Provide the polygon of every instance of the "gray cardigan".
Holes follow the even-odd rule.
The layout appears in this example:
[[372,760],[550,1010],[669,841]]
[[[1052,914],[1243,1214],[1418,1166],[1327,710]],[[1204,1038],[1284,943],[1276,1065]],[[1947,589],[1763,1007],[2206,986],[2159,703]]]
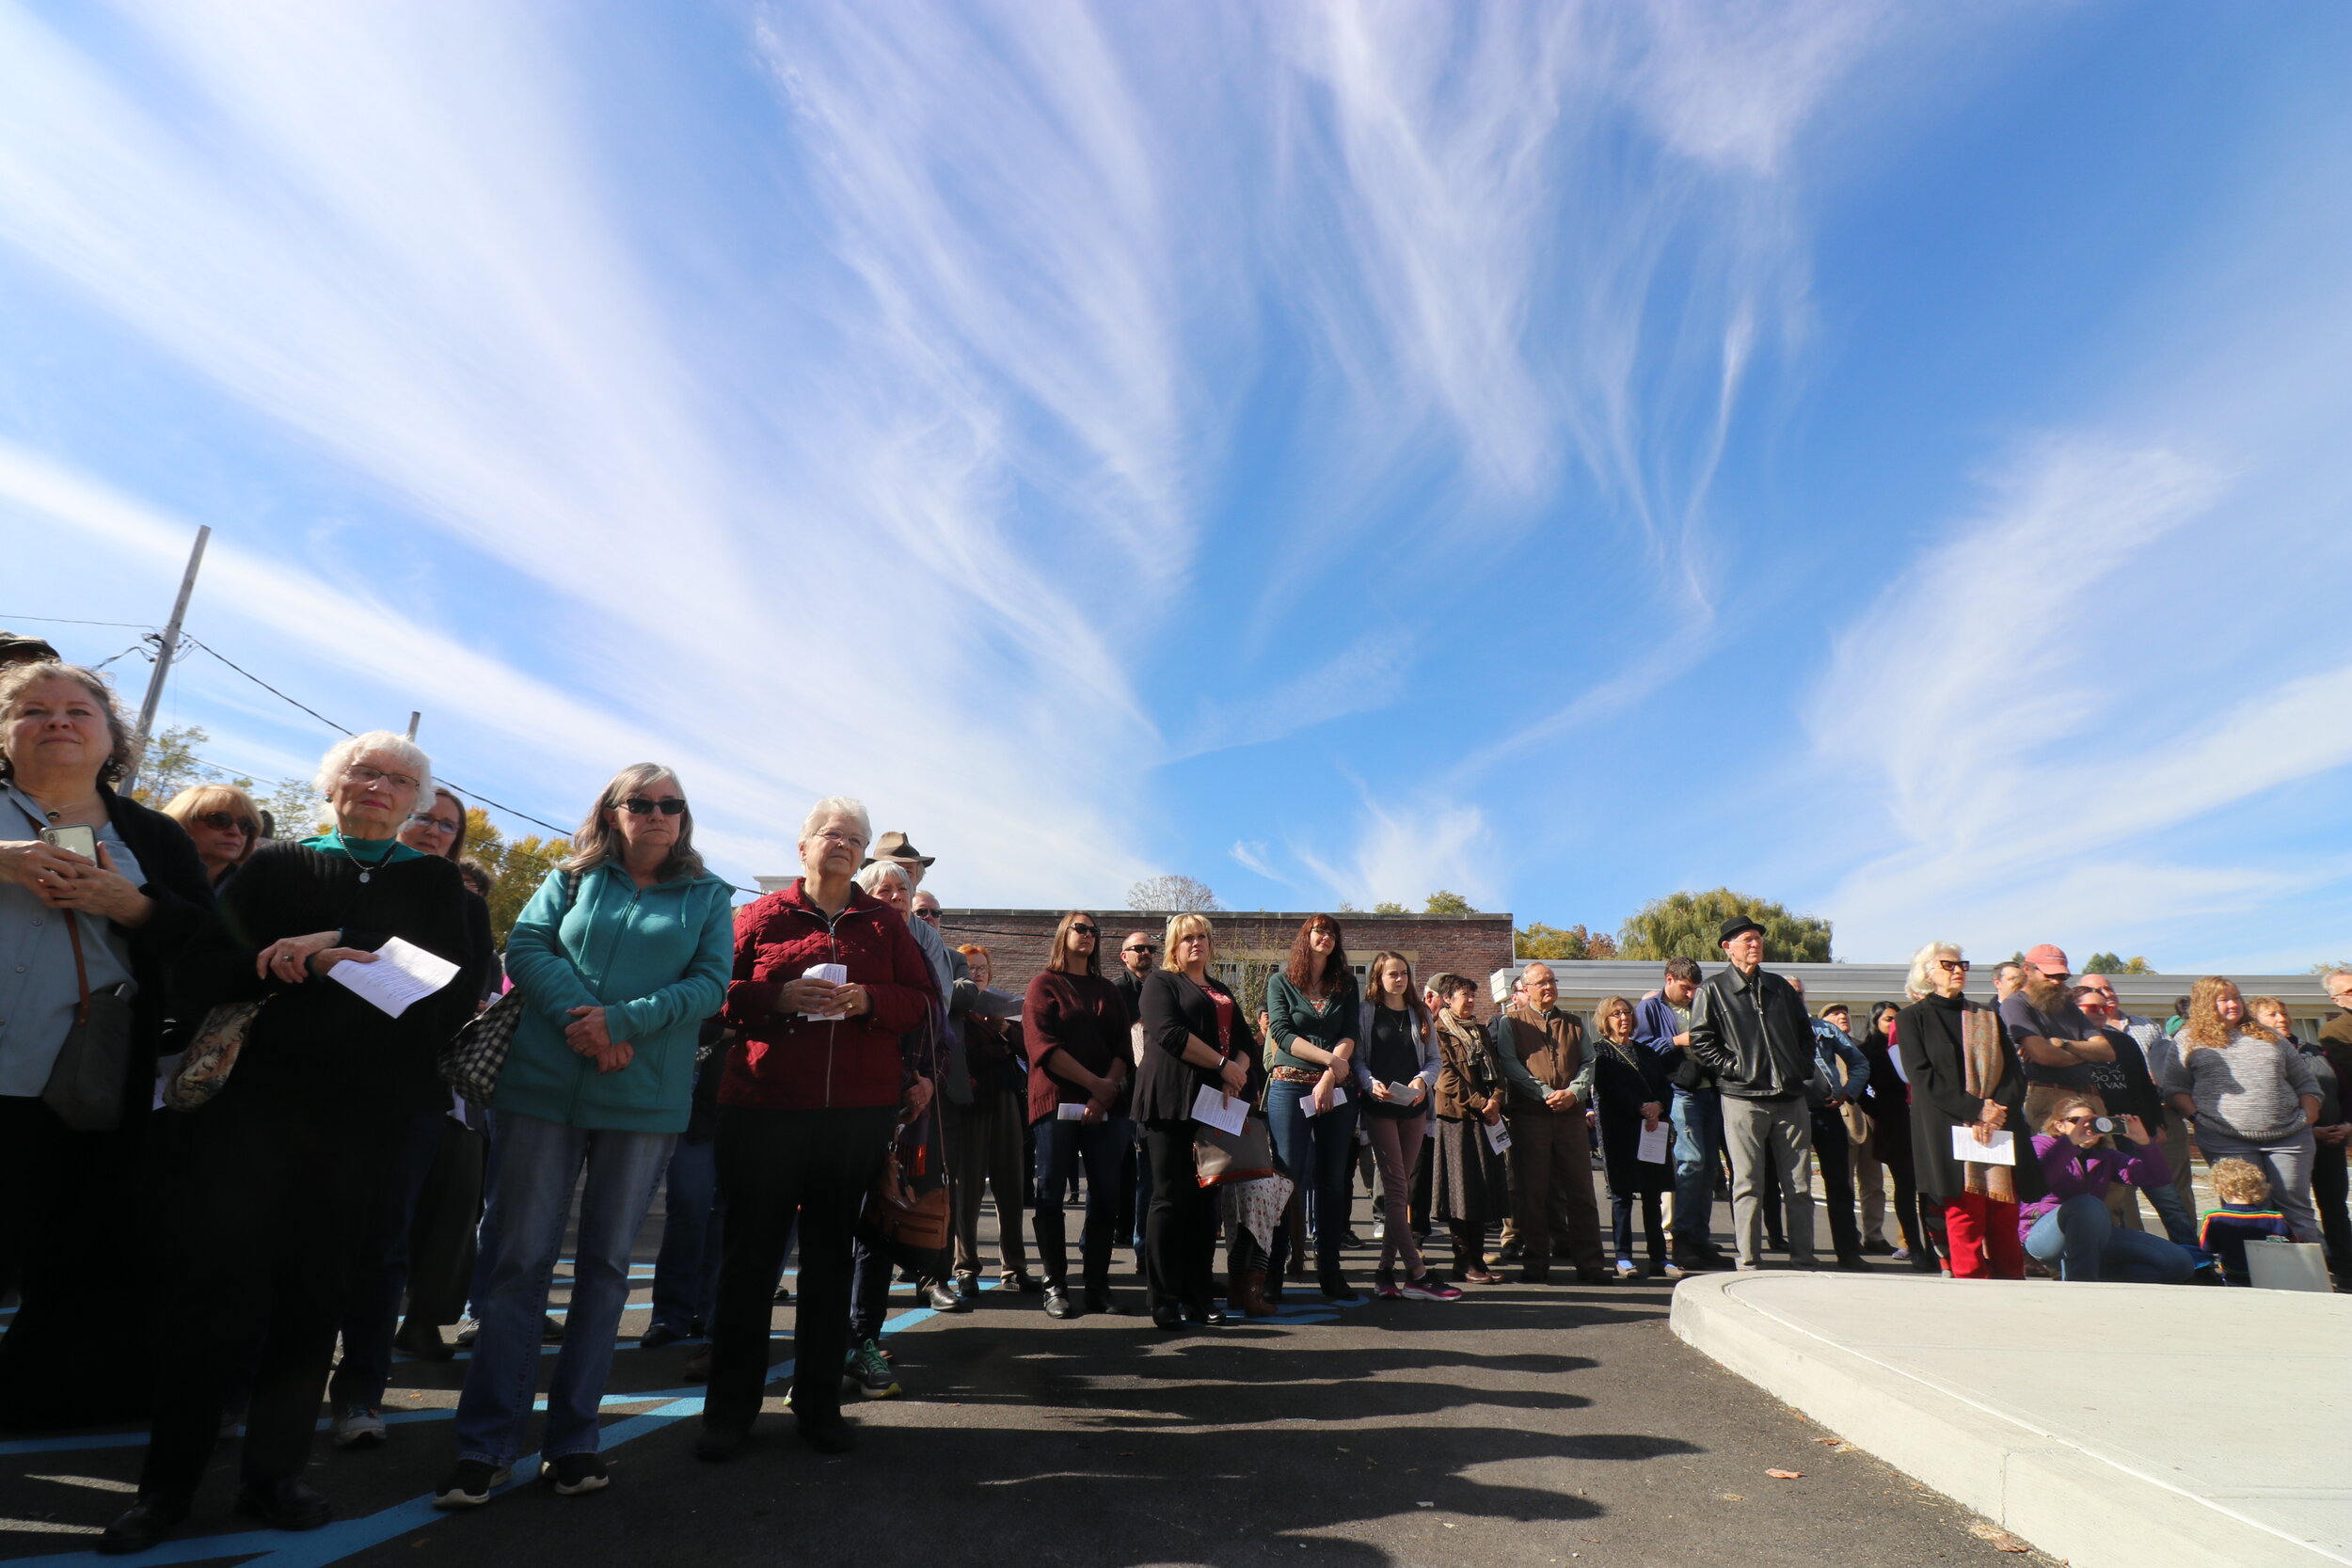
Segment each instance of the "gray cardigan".
[[[1432,1025],[1416,1021],[1411,1032],[1421,1066],[1414,1078],[1423,1085],[1422,1108],[1432,1106],[1441,1060]],[[1371,1100],[1370,1090],[1374,1080],[1369,1065],[1376,1003],[1367,1000],[1359,1006],[1358,1034],[1359,1051],[1353,1061],[1355,1081],[1360,1099]],[[1412,1021],[1415,1015],[1407,1008],[1406,1017]]]
[[2208,1125],[2249,1143],[2266,1143],[2296,1138],[2309,1124],[2298,1100],[2303,1096],[2320,1097],[2316,1078],[2297,1049],[2258,1035],[2233,1034],[2225,1046],[2192,1049],[2183,1040],[2181,1053],[2166,1069],[2161,1088],[2166,1096],[2187,1093],[2197,1106],[2200,1130]]

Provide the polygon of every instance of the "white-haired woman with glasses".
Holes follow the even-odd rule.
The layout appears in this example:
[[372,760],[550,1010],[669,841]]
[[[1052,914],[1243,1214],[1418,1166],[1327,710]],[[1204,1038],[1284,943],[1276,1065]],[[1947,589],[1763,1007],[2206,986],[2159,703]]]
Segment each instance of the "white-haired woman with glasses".
[[573,841],[573,853],[543,882],[514,926],[505,953],[524,1009],[491,1102],[495,1254],[456,1420],[457,1465],[437,1492],[437,1507],[475,1507],[508,1478],[531,1418],[548,1290],[584,1170],[566,1329],[550,1385],[539,1475],[563,1497],[599,1490],[609,1479],[598,1450],[598,1415],[628,1292],[633,1245],[676,1137],[689,1120],[699,1028],[721,1006],[734,949],[730,884],[707,871],[692,841],[692,814],[675,774],[648,762],[624,768],[606,787]]
[[[437,1055],[471,1013],[490,947],[486,911],[466,890],[454,863],[402,846],[396,830],[430,790],[431,760],[403,736],[379,730],[340,741],[323,759],[317,779],[336,826],[313,838],[262,845],[222,890],[220,904],[174,968],[179,1000],[198,1011],[219,1004],[261,1001],[230,1076],[180,1128],[183,1154],[167,1179],[165,1283],[158,1298],[173,1303],[173,1340],[162,1352],[151,1438],[135,1503],[98,1543],[103,1552],[141,1551],[184,1517],[215,1443],[229,1384],[250,1373],[238,1513],[280,1529],[322,1526],[333,1509],[304,1479],[345,1294],[365,1248],[369,1219],[397,1178],[395,1148],[417,1115],[447,1105]],[[395,938],[458,966],[457,976],[394,1016],[327,976],[340,964],[366,965]]]
[[835,796],[814,806],[798,834],[803,878],[738,911],[732,974],[723,1017],[734,1035],[720,1089],[716,1139],[724,1250],[711,1338],[711,1363],[697,1457],[714,1463],[737,1458],[749,1443],[768,1375],[775,1284],[797,1226],[801,1262],[796,1299],[792,1405],[801,1436],[820,1452],[842,1452],[855,1446],[854,1431],[841,1415],[854,1226],[890,1154],[901,1114],[920,1116],[933,1092],[901,1040],[924,1030],[939,997],[929,963],[900,915],[852,883],[873,829],[862,804]]
[[[1915,1171],[1921,1200],[1937,1204],[1945,1216],[1951,1272],[1958,1278],[2022,1278],[2024,1259],[2017,1207],[2043,1195],[2042,1165],[2030,1156],[2027,1129],[2018,1125],[2026,1090],[2022,1063],[1998,1013],[1964,996],[1970,965],[1956,943],[1929,942],[1912,959],[1908,989],[1918,999],[1896,1016],[1897,1047],[1910,1090]],[[1988,1150],[1996,1133],[2009,1132],[2014,1164],[1958,1158],[1955,1130],[1973,1148]]]

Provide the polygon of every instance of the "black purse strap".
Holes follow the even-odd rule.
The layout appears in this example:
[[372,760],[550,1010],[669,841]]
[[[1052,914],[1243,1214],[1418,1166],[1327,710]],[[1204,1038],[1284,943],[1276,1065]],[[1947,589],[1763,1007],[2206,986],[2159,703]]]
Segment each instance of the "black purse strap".
[[89,1022],[90,997],[83,944],[79,934],[78,918],[72,911],[66,911],[65,919],[74,958],[78,990],[78,1000],[74,1022],[77,1027],[86,1026]]

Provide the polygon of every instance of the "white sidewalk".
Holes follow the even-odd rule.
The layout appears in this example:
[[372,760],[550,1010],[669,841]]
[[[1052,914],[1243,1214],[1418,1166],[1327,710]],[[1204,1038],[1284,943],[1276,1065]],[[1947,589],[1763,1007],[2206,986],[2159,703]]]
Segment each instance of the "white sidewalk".
[[1677,1287],[1671,1324],[1683,1340],[1867,1450],[2078,1568],[2192,1568],[2352,1564],[2352,1296],[2239,1289],[2000,1282],[1766,1272],[1695,1275]]

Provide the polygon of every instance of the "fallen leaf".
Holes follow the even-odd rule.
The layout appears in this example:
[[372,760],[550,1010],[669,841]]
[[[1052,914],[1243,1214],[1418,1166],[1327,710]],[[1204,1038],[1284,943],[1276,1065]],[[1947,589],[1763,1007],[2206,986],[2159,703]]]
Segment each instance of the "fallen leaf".
[[1778,1480],[1788,1481],[1802,1478],[1803,1472],[1777,1468],[1768,1468],[1766,1473],[1768,1477]]
[[1742,1502],[1744,1498],[1742,1495],[1727,1493],[1721,1495],[1722,1500],[1728,1502]]
[[1817,1443],[1836,1448],[1843,1446],[1843,1440],[1836,1437],[1819,1437],[1812,1439]]
[[1996,1526],[1987,1523],[1979,1523],[1969,1526],[1971,1534],[1991,1544],[1998,1550],[2010,1553],[2027,1553],[2032,1549],[2026,1542]]

